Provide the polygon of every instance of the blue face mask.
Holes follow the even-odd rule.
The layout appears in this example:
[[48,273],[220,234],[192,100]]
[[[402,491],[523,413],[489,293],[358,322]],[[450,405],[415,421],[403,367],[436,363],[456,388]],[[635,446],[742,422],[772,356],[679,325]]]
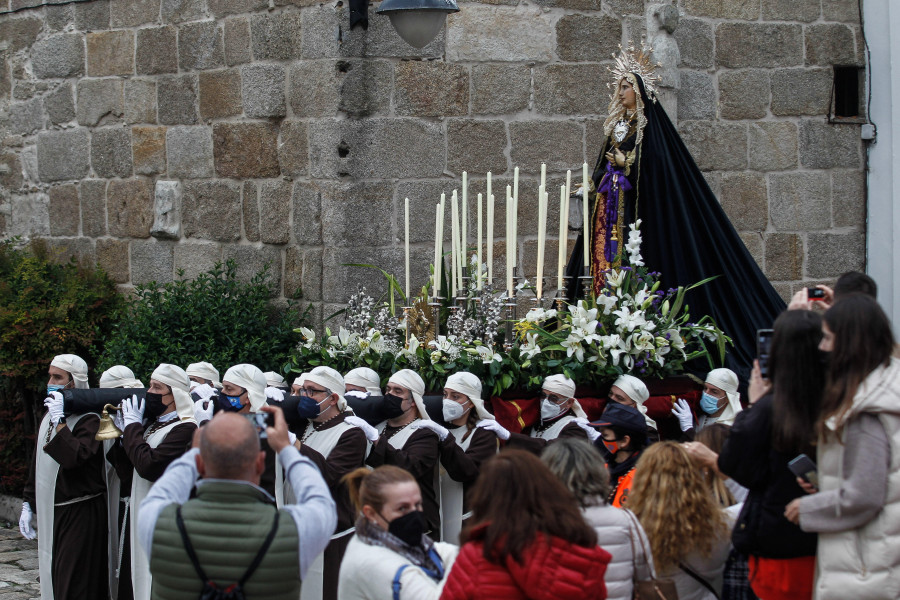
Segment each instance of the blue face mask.
[[49,395],[53,392],[57,392],[62,390],[67,386],[63,385],[47,385],[47,394]]
[[313,398],[303,395],[300,396],[300,401],[297,408],[297,412],[300,417],[306,419],[312,419],[320,415],[320,405],[329,399],[327,398],[318,404]]
[[707,393],[703,393],[700,400],[699,406],[701,410],[705,413],[709,415],[713,414],[719,410],[719,405],[718,407],[719,400],[713,396]]
[[218,409],[225,412],[239,412],[243,407],[240,400],[240,396],[230,396],[220,393],[214,397]]

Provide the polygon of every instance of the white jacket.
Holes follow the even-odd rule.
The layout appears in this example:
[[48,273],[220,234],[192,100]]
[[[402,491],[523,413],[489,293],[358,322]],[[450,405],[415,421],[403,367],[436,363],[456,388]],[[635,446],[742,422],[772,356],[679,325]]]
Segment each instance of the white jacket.
[[607,589],[607,600],[633,600],[633,582],[650,579],[653,572],[652,559],[644,553],[650,553],[650,544],[637,518],[629,515],[627,511],[607,504],[585,508],[582,512],[586,521],[597,533],[599,546],[610,553],[612,557],[605,574],[605,581]]
[[[879,368],[872,372],[858,389],[851,408],[843,419],[845,423],[865,412],[877,416],[884,428],[890,445],[890,465],[888,473],[887,492],[883,509],[869,522],[861,527],[842,532],[819,534],[815,591],[816,600],[846,599],[865,600],[900,599],[900,508],[900,360],[892,358],[889,366]],[[844,445],[832,435],[818,445],[818,471],[821,491],[840,488],[843,477],[843,461]],[[834,431],[839,423],[833,419],[826,424]]]
[[459,548],[453,545],[439,542],[435,542],[435,548],[443,562],[444,579],[437,583],[421,569],[410,564],[409,560],[387,548],[367,544],[354,535],[348,545],[341,564],[339,578],[338,597],[342,600],[393,600],[392,582],[398,569],[404,565],[411,565],[402,572],[401,581],[400,600],[439,600],[444,584],[458,553]]

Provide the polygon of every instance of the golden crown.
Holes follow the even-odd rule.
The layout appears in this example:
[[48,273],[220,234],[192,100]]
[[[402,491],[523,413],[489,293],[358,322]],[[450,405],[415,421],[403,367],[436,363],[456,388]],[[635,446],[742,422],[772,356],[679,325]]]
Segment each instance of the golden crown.
[[629,73],[636,73],[641,77],[646,92],[649,97],[655,100],[656,94],[656,84],[662,79],[656,73],[656,69],[662,65],[652,61],[653,48],[642,39],[640,49],[635,48],[633,41],[625,50],[619,44],[619,54],[613,53],[614,65],[608,68],[615,78],[613,84],[608,84],[609,88],[615,85]]

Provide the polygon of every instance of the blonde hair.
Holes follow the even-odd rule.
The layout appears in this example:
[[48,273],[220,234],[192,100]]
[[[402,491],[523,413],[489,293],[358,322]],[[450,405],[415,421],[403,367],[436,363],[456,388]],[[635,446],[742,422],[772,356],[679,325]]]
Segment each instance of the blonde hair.
[[650,541],[653,559],[659,569],[664,572],[673,569],[693,551],[707,557],[711,554],[716,541],[728,534],[728,526],[723,513],[710,494],[708,486],[684,449],[676,442],[659,442],[646,449],[637,464],[629,500],[629,507],[639,519]]
[[[714,423],[699,431],[694,440],[703,444],[717,454],[721,453],[722,447],[730,432],[730,426],[719,423]],[[721,507],[726,508],[736,504],[736,500],[723,479],[714,469],[703,469],[704,476],[711,490],[714,499]]]

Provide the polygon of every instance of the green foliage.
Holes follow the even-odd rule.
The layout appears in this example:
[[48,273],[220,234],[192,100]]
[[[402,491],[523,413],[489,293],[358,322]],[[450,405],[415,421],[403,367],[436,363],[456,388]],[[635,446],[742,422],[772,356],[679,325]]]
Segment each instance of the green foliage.
[[92,365],[101,350],[101,345],[119,316],[124,301],[112,281],[99,269],[78,264],[74,259],[61,264],[43,242],[37,239],[26,245],[16,238],[0,241],[0,462],[3,466],[0,478],[0,490],[19,494],[24,483],[38,415],[50,361],[56,354],[75,353]]
[[127,317],[118,324],[107,344],[100,362],[101,370],[119,363],[128,366],[145,382],[155,367],[164,362],[184,367],[191,362],[208,361],[222,371],[232,365],[240,363],[251,363],[264,370],[286,371],[281,365],[296,342],[295,328],[304,319],[291,304],[286,310],[276,308],[271,302],[272,290],[268,265],[247,283],[238,282],[234,260],[230,260],[191,280],[180,279],[158,287],[153,283],[137,287],[127,310]]

